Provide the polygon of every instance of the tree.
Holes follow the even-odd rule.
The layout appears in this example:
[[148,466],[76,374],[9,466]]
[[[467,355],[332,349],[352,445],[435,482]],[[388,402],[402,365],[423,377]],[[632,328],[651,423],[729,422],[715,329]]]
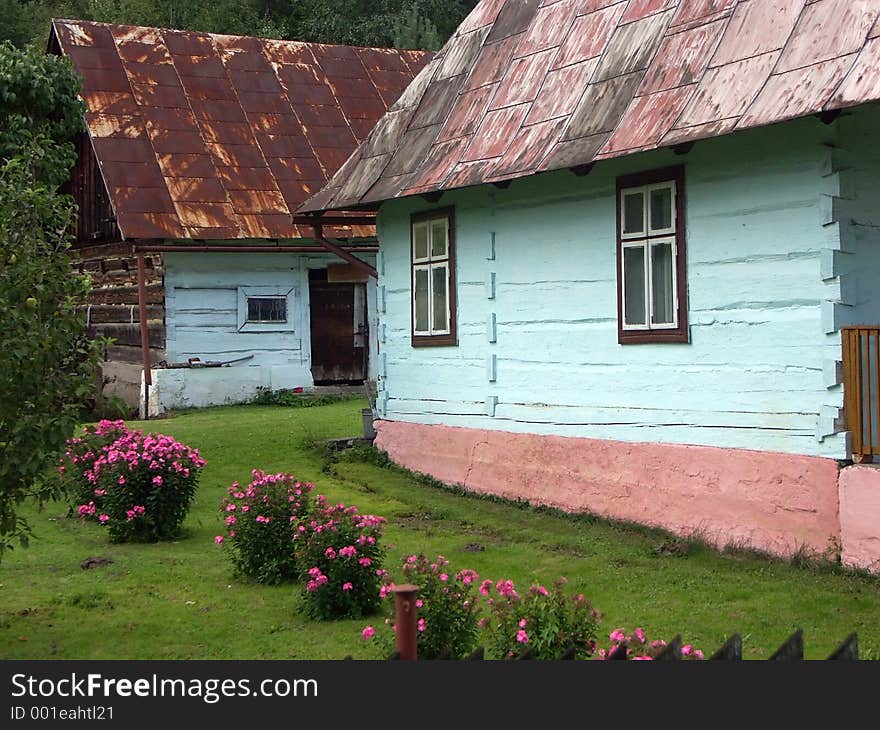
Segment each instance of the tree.
[[395,48],[438,50],[442,44],[442,41],[436,27],[430,19],[423,14],[417,2],[412,2],[409,11],[398,17],[394,26],[394,44]]
[[88,340],[81,308],[88,294],[89,280],[73,272],[69,254],[71,225],[75,214],[73,200],[58,191],[76,157],[72,140],[80,129],[83,109],[77,95],[78,81],[68,60],[31,51],[20,51],[7,42],[0,45],[0,360],[0,556],[17,541],[26,546],[30,532],[26,521],[18,514],[18,507],[30,497],[40,501],[58,496],[58,482],[48,475],[66,438],[72,434],[84,403],[93,393],[99,345]]

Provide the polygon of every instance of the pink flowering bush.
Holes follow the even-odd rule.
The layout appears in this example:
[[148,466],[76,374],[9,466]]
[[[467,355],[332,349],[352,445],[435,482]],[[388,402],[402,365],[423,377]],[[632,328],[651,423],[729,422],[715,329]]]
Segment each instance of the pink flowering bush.
[[[600,648],[596,653],[596,658],[602,660],[608,659],[611,655],[615,655],[619,652],[626,652],[627,660],[653,660],[666,648],[667,642],[660,640],[649,640],[643,628],[636,628],[631,634],[627,634],[623,628],[617,628],[609,634],[609,649]],[[684,644],[681,649],[681,655],[683,660],[704,660],[703,652],[689,644]]]
[[[104,490],[98,487],[87,478],[86,474],[92,471],[96,460],[107,452],[113,443],[130,431],[124,421],[101,420],[97,425],[84,427],[81,435],[67,440],[65,448],[58,467],[59,481],[72,506],[72,511],[80,517],[97,521],[99,512],[103,511]],[[82,505],[87,509],[81,510]]]
[[[448,560],[440,555],[433,561],[422,554],[404,557],[401,567],[404,583],[419,585],[416,604],[419,619],[417,626],[417,649],[419,658],[426,659],[450,658],[459,659],[467,656],[475,650],[478,640],[479,576],[475,571],[466,569],[454,573]],[[392,595],[394,583],[386,579],[380,590],[380,597],[389,603],[389,613],[394,614]],[[384,624],[396,632],[392,618],[387,618]],[[393,635],[384,640],[388,654]],[[370,638],[376,633],[367,631],[368,627],[364,631],[365,640]]]
[[200,469],[206,464],[197,450],[176,441],[173,437],[126,429],[124,433],[109,445],[102,447],[101,452],[83,475],[94,496],[76,507],[81,517],[94,518],[107,527],[112,542],[153,542],[177,538],[195,493]]
[[355,506],[347,507],[343,504],[328,505],[324,496],[320,495],[316,498],[317,510],[311,519],[303,520],[296,529],[295,538],[296,559],[305,574],[307,582],[304,593],[304,607],[307,614],[314,619],[356,618],[372,614],[378,608],[381,583],[387,572],[382,567],[384,551],[380,544],[386,520],[378,516],[360,514]]
[[489,615],[479,621],[488,631],[490,647],[498,658],[512,658],[531,650],[531,658],[549,660],[560,658],[573,646],[577,656],[591,656],[596,648],[596,636],[599,614],[580,593],[571,597],[565,593],[566,578],[560,578],[550,590],[539,584],[533,584],[523,596],[519,594],[512,580],[500,580],[494,584],[489,580],[482,581],[479,590],[480,594],[487,597]]
[[226,547],[237,573],[260,583],[274,584],[298,578],[297,563],[294,550],[294,537],[301,520],[312,513],[313,503],[311,495],[315,485],[298,481],[294,475],[284,473],[270,474],[254,469],[251,483],[245,488],[234,482],[220,506],[221,515],[226,528],[226,534],[215,537],[215,542]]

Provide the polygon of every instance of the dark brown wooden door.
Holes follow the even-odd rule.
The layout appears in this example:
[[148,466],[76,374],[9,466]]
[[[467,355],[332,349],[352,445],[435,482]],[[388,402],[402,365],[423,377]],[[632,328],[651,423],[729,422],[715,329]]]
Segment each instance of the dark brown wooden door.
[[346,283],[328,283],[326,270],[309,270],[311,353],[312,374],[316,384],[364,382],[367,374],[367,343],[366,290],[364,284]]

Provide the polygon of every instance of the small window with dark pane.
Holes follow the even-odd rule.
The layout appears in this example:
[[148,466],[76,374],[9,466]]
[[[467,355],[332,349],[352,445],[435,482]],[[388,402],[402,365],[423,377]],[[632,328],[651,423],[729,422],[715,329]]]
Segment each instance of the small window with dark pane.
[[444,210],[413,216],[411,228],[412,318],[412,345],[417,346],[440,346],[457,344],[456,317],[454,218],[452,210]]
[[620,343],[657,342],[688,342],[685,266],[684,205],[684,184],[683,167],[618,178],[618,283],[619,339]]
[[283,323],[287,321],[287,297],[247,297],[247,323]]

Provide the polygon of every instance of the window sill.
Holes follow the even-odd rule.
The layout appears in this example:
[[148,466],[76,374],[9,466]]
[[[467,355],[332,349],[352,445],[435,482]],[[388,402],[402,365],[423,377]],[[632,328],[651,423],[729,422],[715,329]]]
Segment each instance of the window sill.
[[413,348],[430,347],[458,347],[458,340],[456,335],[420,336],[413,335],[411,344]]
[[620,345],[641,344],[655,344],[668,343],[689,344],[690,340],[688,327],[683,329],[669,330],[634,330],[626,331],[620,330],[618,334],[618,341]]

